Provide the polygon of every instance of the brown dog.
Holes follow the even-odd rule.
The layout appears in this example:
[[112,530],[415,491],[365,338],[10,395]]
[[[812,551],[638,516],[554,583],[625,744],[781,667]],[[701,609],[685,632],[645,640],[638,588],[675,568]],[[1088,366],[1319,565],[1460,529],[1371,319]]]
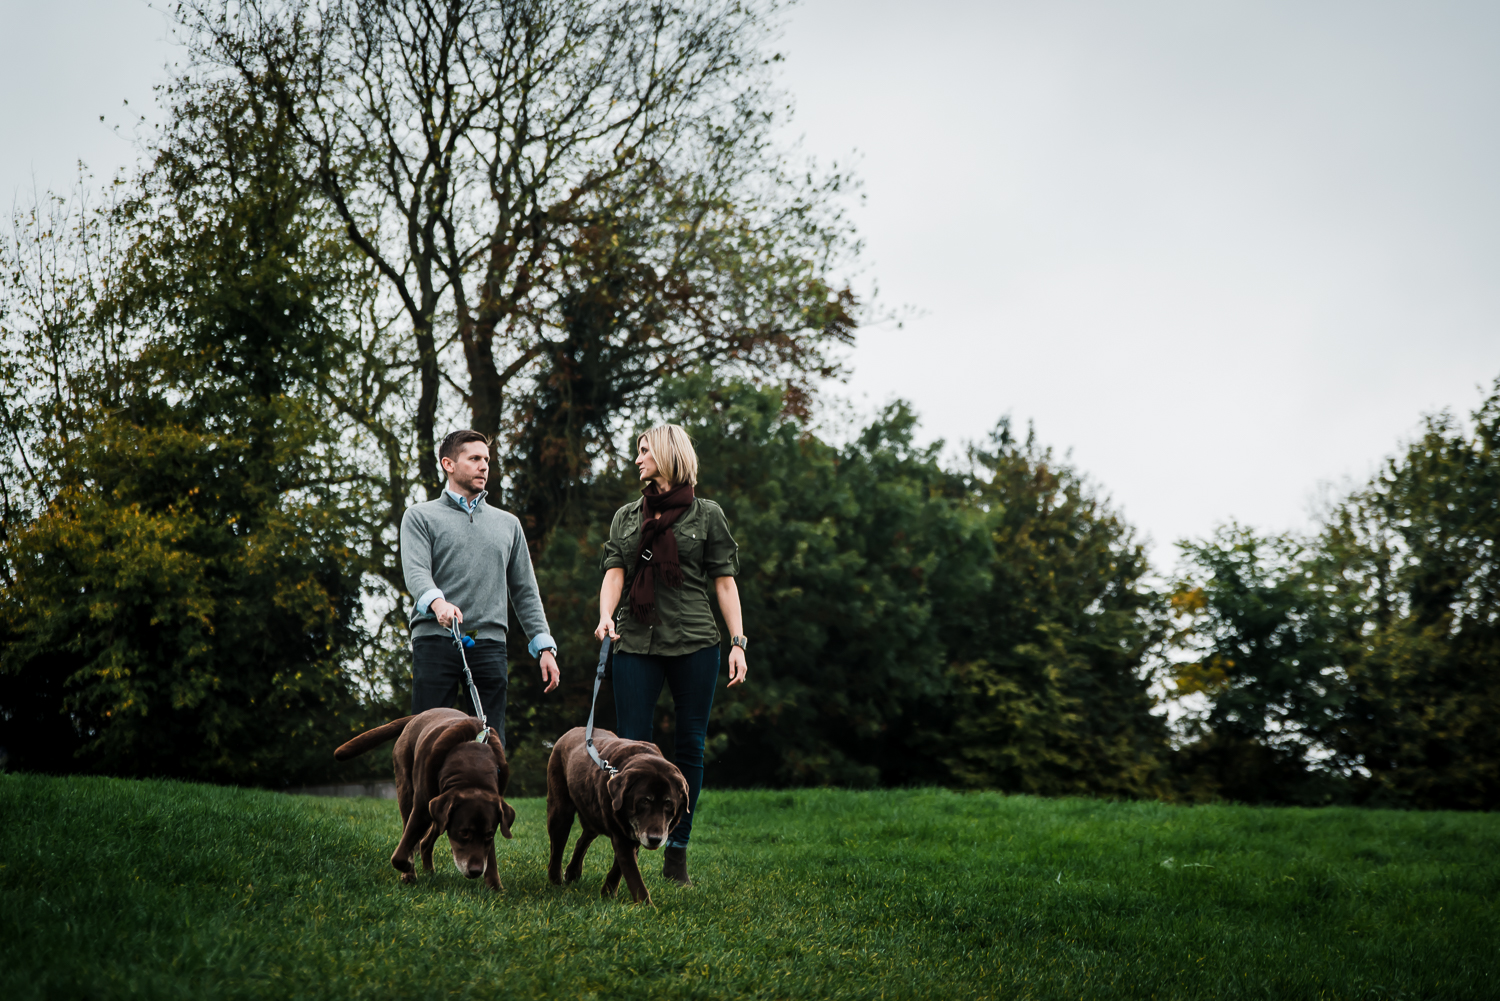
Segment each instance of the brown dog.
[[[643,844],[649,851],[659,848],[688,809],[689,790],[683,774],[650,742],[622,740],[608,730],[594,730],[595,748],[618,772],[612,776],[596,766],[585,748],[585,728],[570,729],[553,747],[547,767],[547,824],[551,850],[548,874],[554,885],[579,879],[585,854],[595,837],[608,836],[614,848],[614,863],[606,878],[600,895],[613,896],[623,875],[634,902],[652,902],[639,870],[638,851]],[[561,871],[562,858],[576,814],[582,830],[565,874]]]
[[335,750],[336,760],[350,759],[396,736],[393,756],[398,803],[404,825],[402,837],[390,861],[404,883],[416,882],[412,853],[419,846],[424,868],[433,872],[432,852],[435,839],[446,830],[455,866],[470,880],[483,875],[490,890],[501,890],[493,840],[497,829],[509,840],[516,811],[502,799],[510,771],[498,736],[492,730],[485,745],[475,741],[480,731],[479,720],[455,709],[435,709],[400,719],[358,735]]

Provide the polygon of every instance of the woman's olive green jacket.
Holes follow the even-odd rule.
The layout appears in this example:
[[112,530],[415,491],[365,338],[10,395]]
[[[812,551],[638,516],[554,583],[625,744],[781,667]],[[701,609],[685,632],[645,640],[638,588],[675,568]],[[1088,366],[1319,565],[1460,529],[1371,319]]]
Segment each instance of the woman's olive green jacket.
[[601,569],[622,568],[626,575],[625,589],[614,618],[620,637],[613,648],[621,653],[681,656],[721,642],[709,598],[715,578],[739,574],[738,550],[720,505],[713,501],[697,497],[672,526],[677,539],[683,582],[680,588],[667,587],[658,577],[655,592],[659,622],[652,626],[638,621],[629,613],[629,593],[640,549],[643,501],[639,498],[617,510],[601,555]]

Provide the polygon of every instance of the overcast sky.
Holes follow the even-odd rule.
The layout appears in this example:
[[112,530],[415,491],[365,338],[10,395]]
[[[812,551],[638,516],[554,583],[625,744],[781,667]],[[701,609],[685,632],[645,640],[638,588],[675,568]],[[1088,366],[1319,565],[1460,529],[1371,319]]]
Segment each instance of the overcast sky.
[[[1230,517],[1271,530],[1304,528],[1320,486],[1363,479],[1434,409],[1472,410],[1500,367],[1500,4],[1339,2],[895,3],[811,0],[794,9],[780,45],[804,151],[825,160],[855,160],[868,199],[854,214],[867,243],[863,281],[878,281],[884,302],[925,311],[905,327],[864,331],[845,392],[867,410],[900,395],[915,404],[926,438],[977,439],[1006,413],[1073,458],[1153,541],[1158,561],[1171,563],[1173,540],[1203,534]],[[66,189],[81,158],[102,178],[133,159],[131,144],[110,129],[150,110],[152,88],[174,55],[162,17],[138,0],[1,0],[0,193],[8,200],[38,187]]]

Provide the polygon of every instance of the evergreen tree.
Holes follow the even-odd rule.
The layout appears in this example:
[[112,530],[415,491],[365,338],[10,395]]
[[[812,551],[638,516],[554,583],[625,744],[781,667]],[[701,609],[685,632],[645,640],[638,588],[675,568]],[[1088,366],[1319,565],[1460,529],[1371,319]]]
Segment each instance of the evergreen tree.
[[1051,794],[1149,795],[1158,792],[1166,749],[1165,723],[1152,714],[1151,665],[1165,634],[1163,598],[1143,583],[1149,567],[1132,529],[1078,473],[1037,442],[1032,432],[1021,442],[1002,421],[987,448],[975,449],[975,506],[985,513],[990,586],[961,605],[945,627],[956,700],[947,725],[934,719],[931,733],[947,742],[945,757],[956,781],[967,786]]

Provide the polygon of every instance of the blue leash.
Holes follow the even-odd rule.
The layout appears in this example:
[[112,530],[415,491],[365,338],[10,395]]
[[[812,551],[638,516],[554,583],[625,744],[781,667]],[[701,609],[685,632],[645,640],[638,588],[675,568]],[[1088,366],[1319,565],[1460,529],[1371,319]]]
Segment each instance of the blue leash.
[[458,622],[450,619],[450,630],[454,638],[455,645],[459,648],[464,673],[475,712],[481,724],[481,730],[475,739],[476,743],[486,744],[490,731],[480,701],[476,686],[466,659],[465,650],[475,645],[474,638],[459,633]]
[[594,745],[593,736],[596,703],[608,661],[611,642],[607,634],[602,643],[589,715],[586,727],[586,750],[593,761],[601,771],[607,771],[612,778],[619,770],[610,765],[608,761],[600,756]]

